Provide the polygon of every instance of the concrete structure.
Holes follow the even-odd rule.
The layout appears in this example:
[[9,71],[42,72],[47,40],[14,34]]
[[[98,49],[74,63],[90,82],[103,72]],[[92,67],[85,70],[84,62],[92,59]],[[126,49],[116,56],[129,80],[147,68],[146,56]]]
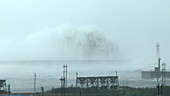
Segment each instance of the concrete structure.
[[0,95],[2,93],[6,93],[7,91],[6,80],[0,80]]
[[91,87],[98,88],[105,88],[109,89],[114,88],[118,88],[119,85],[118,76],[99,76],[97,77],[78,77],[76,78],[77,82],[76,81],[77,84],[76,85],[82,88],[87,88]]

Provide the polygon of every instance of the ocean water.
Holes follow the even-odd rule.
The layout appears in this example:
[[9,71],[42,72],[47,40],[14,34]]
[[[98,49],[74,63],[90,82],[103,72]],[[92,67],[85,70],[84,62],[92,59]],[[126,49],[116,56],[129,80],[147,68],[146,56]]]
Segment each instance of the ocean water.
[[121,61],[109,60],[62,60],[60,61],[1,61],[0,64],[0,69],[1,67],[0,74],[0,79],[4,79],[7,80],[7,84],[11,84],[11,91],[14,92],[33,92],[34,84],[34,73],[38,74],[37,75],[37,82],[36,86],[37,92],[41,90],[39,89],[43,86],[45,90],[51,90],[49,89],[60,87],[60,80],[59,80],[63,74],[63,65],[67,63],[68,75],[68,87],[71,86],[75,86],[76,78],[76,72],[78,72],[78,76],[82,76],[80,77],[87,76],[115,76],[117,70],[117,74],[119,77],[120,85],[137,87],[142,87],[155,86],[156,82],[157,81],[148,81],[150,82],[141,79],[141,70],[134,69],[130,63],[127,67],[127,63]]

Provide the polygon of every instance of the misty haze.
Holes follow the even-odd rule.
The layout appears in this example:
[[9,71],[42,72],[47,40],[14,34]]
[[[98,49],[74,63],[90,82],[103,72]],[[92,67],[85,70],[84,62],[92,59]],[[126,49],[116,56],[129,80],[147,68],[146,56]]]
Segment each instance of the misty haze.
[[170,46],[169,42],[170,22],[170,1],[166,0],[165,1],[153,0],[148,1],[146,0],[141,1],[131,0],[87,0],[83,1],[77,0],[0,0],[0,83],[0,96],[76,96],[112,96],[168,96],[170,93],[166,90],[170,90],[170,57],[169,53]]

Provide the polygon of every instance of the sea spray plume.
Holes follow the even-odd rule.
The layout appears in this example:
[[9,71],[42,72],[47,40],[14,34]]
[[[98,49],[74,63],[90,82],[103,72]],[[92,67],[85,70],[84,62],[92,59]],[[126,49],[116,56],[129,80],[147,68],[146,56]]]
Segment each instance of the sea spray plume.
[[111,55],[115,53],[113,53],[114,48],[113,43],[110,42],[104,37],[105,36],[96,32],[88,32],[90,33],[86,34],[86,42],[87,40],[86,44],[87,48],[86,47],[87,51],[86,49],[87,52],[85,53],[88,53],[92,55],[92,56],[96,55],[99,56],[103,56],[101,55],[106,56],[113,56]]
[[93,57],[96,58],[94,57],[112,56],[110,55],[115,53],[113,53],[114,47],[113,48],[112,44],[108,44],[108,42],[105,37],[101,34],[96,32],[88,32],[83,36],[85,36],[85,40],[82,40],[85,42],[81,43],[81,41],[77,44],[80,49],[81,47],[81,50],[83,54],[83,56],[90,57],[88,56]]
[[69,25],[64,25],[54,28],[47,28],[38,32],[33,33],[28,36],[23,40],[18,41],[14,40],[8,40],[8,43],[6,43],[0,42],[1,47],[0,50],[2,54],[1,55],[1,59],[6,60],[63,60],[63,59],[67,60],[74,59],[74,60],[81,59],[106,59],[110,58],[114,59],[113,55],[114,56],[116,56],[118,51],[117,46],[114,44],[104,36],[104,32],[99,32],[96,28],[87,26],[85,27],[80,27]]
[[70,50],[71,48],[73,53],[73,51],[75,52],[74,55],[76,53],[84,57],[85,58],[89,59],[89,58],[93,59],[97,59],[106,58],[110,57],[118,53],[116,52],[118,51],[116,46],[110,41],[106,38],[104,34],[103,34],[97,30],[93,28],[89,27],[85,29],[81,27],[78,28],[75,28],[75,29],[68,32],[65,36],[66,40],[65,39],[66,43],[66,46],[67,44]]

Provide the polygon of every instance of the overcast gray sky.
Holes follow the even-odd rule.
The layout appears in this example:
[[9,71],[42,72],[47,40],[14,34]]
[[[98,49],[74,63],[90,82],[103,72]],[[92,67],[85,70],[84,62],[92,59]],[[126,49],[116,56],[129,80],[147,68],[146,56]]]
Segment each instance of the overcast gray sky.
[[[41,59],[53,57],[54,53],[58,54],[54,48],[50,49],[51,47],[45,50],[44,52],[43,47],[48,45],[51,41],[44,36],[52,37],[50,36],[53,35],[52,39],[53,38],[60,38],[62,34],[57,34],[62,33],[65,27],[59,28],[68,24],[68,25],[73,27],[73,30],[76,30],[76,28],[84,30],[84,26],[90,26],[86,30],[90,29],[92,25],[96,30],[97,30],[104,34],[108,40],[111,40],[118,48],[122,57],[126,58],[132,57],[129,59],[139,59],[139,62],[143,58],[155,58],[155,46],[158,41],[161,46],[161,58],[169,63],[170,57],[169,51],[170,47],[170,32],[170,0],[0,0],[0,60],[20,60]],[[51,34],[51,30],[56,30],[54,31],[60,30],[61,31],[55,34]],[[46,41],[43,46],[39,45],[35,49],[34,47],[43,42]],[[35,41],[38,43],[33,43]],[[38,52],[37,50],[42,50]],[[47,55],[43,57],[42,55]],[[67,30],[68,26],[66,26]]]

